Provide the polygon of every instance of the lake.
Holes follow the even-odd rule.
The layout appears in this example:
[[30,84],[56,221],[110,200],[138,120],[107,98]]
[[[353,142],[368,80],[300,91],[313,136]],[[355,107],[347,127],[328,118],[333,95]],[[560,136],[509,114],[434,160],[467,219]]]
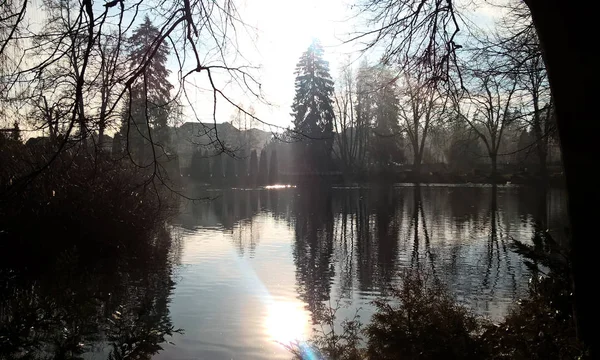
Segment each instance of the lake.
[[517,299],[526,294],[529,274],[520,256],[511,250],[512,239],[529,242],[535,231],[550,229],[560,238],[566,219],[565,193],[557,189],[541,195],[531,188],[507,186],[460,186],[435,185],[357,189],[339,188],[330,190],[286,188],[263,190],[238,190],[210,193],[215,199],[210,202],[185,206],[174,230],[178,239],[177,262],[174,275],[175,284],[169,309],[173,323],[186,331],[173,337],[174,344],[158,355],[156,359],[290,359],[289,354],[278,343],[308,338],[312,323],[323,306],[338,307],[338,319],[352,318],[357,311],[363,321],[367,321],[374,308],[369,304],[398,282],[401,269],[420,268],[443,280],[459,302],[492,319],[501,319]]
[[269,189],[208,191],[211,201],[183,202],[176,222],[151,242],[151,248],[129,249],[127,258],[69,250],[47,263],[0,269],[0,358],[43,358],[48,352],[59,358],[105,359],[110,358],[202,359],[289,359],[290,355],[281,344],[308,338],[323,309],[334,306],[339,321],[359,316],[366,323],[373,311],[372,300],[385,295],[399,281],[402,270],[418,269],[443,281],[457,300],[477,313],[493,320],[501,319],[518,299],[526,294],[530,275],[520,256],[512,251],[513,238],[528,243],[537,231],[550,230],[559,242],[564,237],[566,222],[566,195],[560,188],[543,191],[529,187],[506,186],[423,185],[418,187],[407,184],[384,187],[327,189],[283,187]]

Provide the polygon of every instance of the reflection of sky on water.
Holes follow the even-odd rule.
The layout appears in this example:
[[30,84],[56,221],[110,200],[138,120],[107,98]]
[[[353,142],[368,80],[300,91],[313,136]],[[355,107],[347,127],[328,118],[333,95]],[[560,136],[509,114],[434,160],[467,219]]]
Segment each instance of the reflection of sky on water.
[[324,301],[338,302],[349,306],[339,311],[340,319],[353,316],[356,308],[361,307],[361,319],[366,320],[372,312],[370,302],[397,281],[399,269],[409,267],[426,269],[442,279],[460,301],[479,313],[496,319],[506,313],[510,305],[526,291],[528,273],[520,258],[510,250],[511,238],[528,241],[537,227],[549,228],[560,233],[565,212],[563,192],[553,191],[544,197],[524,188],[510,187],[498,188],[494,201],[491,187],[423,187],[417,191],[413,186],[394,189],[336,190],[329,194],[291,189],[230,192],[212,202],[187,207],[180,219],[184,235],[176,289],[172,297],[171,313],[175,326],[186,329],[186,334],[175,337],[177,346],[169,348],[157,358],[208,358],[212,359],[289,358],[289,354],[275,342],[305,336],[309,330],[308,322]]

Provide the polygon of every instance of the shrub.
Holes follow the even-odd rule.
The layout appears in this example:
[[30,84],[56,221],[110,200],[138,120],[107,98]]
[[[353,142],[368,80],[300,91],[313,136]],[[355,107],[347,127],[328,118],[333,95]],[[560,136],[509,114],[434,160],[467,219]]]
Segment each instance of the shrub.
[[[569,256],[552,238],[546,231],[535,233],[532,246],[514,241],[515,250],[523,255],[533,274],[530,284],[528,297],[519,301],[502,322],[497,324],[478,317],[465,308],[457,304],[444,286],[430,274],[410,270],[403,274],[400,286],[391,290],[391,297],[375,300],[376,311],[368,325],[361,331],[362,326],[357,321],[342,323],[345,335],[341,336],[332,331],[317,333],[311,343],[312,347],[296,347],[296,351],[306,349],[319,356],[301,357],[302,352],[294,352],[300,359],[310,358],[339,360],[370,359],[536,359],[581,359],[588,355],[581,343],[577,341],[573,316],[573,300],[570,276]],[[325,324],[333,328],[335,310],[331,316],[324,318]]]
[[531,245],[526,245],[518,241],[514,241],[514,249],[523,256],[533,275],[530,282],[528,297],[519,301],[502,323],[496,325],[489,324],[483,329],[481,340],[485,345],[488,359],[576,359],[586,355],[581,343],[577,341],[573,310],[573,296],[568,253],[563,247],[559,245],[547,231],[536,231]]
[[403,275],[401,288],[392,289],[392,302],[385,299],[376,300],[375,304],[377,309],[365,331],[368,340],[367,353],[370,359],[396,359],[401,355],[403,359],[468,359],[475,358],[478,352],[478,343],[475,335],[478,329],[477,318],[464,308],[456,303],[439,281],[426,274],[415,272],[407,272]]
[[50,259],[64,249],[75,247],[81,252],[87,251],[98,256],[109,257],[116,252],[127,252],[135,255],[137,251],[146,251],[148,245],[155,245],[157,231],[165,226],[165,220],[174,213],[175,197],[146,170],[136,167],[126,160],[114,160],[102,154],[79,153],[72,149],[62,152],[40,173],[34,171],[47,163],[56,148],[51,143],[28,146],[19,143],[1,144],[0,173],[0,253],[6,256],[5,261],[20,261],[19,256],[36,256],[42,259]]

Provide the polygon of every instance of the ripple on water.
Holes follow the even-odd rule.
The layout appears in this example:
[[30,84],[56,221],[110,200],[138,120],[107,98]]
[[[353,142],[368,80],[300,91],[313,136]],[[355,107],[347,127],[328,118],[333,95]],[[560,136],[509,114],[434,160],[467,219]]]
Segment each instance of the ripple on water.
[[[400,281],[399,270],[417,267],[431,271],[444,282],[459,301],[479,313],[495,319],[503,317],[512,303],[526,291],[528,272],[520,258],[510,250],[510,238],[528,241],[536,229],[540,206],[527,190],[518,187],[450,186],[435,185],[418,188],[401,185],[391,189],[337,189],[328,195],[306,194],[299,189],[284,189],[225,193],[214,202],[200,205],[191,212],[200,215],[186,219],[187,230],[181,232],[182,249],[175,288],[171,297],[170,311],[174,326],[185,329],[185,334],[175,336],[176,346],[169,346],[157,359],[289,359],[289,354],[275,341],[307,332],[314,310],[322,303],[342,303],[339,319],[350,318],[359,307],[362,320],[366,321],[373,312],[371,301],[385,294],[387,289]],[[546,218],[553,222],[545,226],[561,228],[560,220],[564,218],[563,194],[549,193]]]

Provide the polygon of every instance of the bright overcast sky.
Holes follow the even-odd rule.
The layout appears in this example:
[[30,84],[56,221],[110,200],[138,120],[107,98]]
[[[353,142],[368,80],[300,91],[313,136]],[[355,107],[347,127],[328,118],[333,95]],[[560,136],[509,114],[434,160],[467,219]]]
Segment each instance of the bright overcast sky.
[[[258,100],[250,94],[244,94],[241,89],[230,86],[221,87],[225,93],[236,103],[247,109],[254,107],[257,117],[266,122],[277,126],[286,127],[292,124],[291,106],[294,95],[295,68],[300,56],[309,46],[313,38],[319,39],[325,50],[325,59],[329,61],[331,75],[334,80],[338,78],[342,65],[352,61],[355,65],[360,61],[358,49],[362,46],[356,42],[352,44],[343,44],[355,32],[365,28],[367,19],[363,16],[356,16],[356,10],[351,10],[351,5],[362,0],[235,0],[240,17],[248,26],[246,31],[238,25],[237,46],[230,46],[230,51],[236,47],[239,54],[228,59],[229,66],[250,65],[260,67],[250,72],[261,82],[264,99],[268,104]],[[206,75],[196,74],[189,78],[190,82],[186,87],[192,105],[185,108],[182,121],[197,121],[212,122],[213,98]],[[489,19],[496,16],[497,9],[487,6],[474,8],[476,23],[489,23]],[[235,109],[218,99],[216,122],[230,121]],[[41,0],[34,0],[29,17],[30,22],[42,24]],[[169,61],[168,67],[173,71],[170,81],[175,85],[177,81],[177,64],[174,54]],[[230,78],[223,74],[215,76],[218,84],[222,85]],[[101,14],[105,1],[100,0],[94,3],[95,10]],[[160,27],[160,20],[152,16],[152,6],[148,7],[150,18]],[[143,15],[139,13],[136,22],[143,20]],[[376,57],[367,55],[372,61]]]
[[[350,59],[355,60],[358,52],[352,52],[352,46],[342,43],[360,22],[347,20],[351,17],[352,12],[344,0],[307,0],[303,1],[273,0],[246,0],[237,3],[239,12],[244,22],[248,24],[247,34],[238,35],[240,54],[247,59],[236,59],[235,64],[249,63],[260,68],[254,72],[261,84],[264,98],[268,104],[259,101],[251,95],[246,96],[238,90],[228,88],[227,94],[234,100],[245,108],[253,107],[259,119],[275,125],[285,127],[291,124],[291,106],[294,94],[295,67],[301,55],[311,43],[313,38],[319,39],[325,49],[325,58],[329,61],[331,74],[334,79],[338,76],[340,64]],[[196,112],[200,120],[208,122],[212,120],[212,92],[197,92],[193,95],[199,101]],[[233,110],[222,101],[218,101],[217,122],[230,121]],[[206,89],[207,84],[197,84],[207,79],[203,77],[195,83]]]
[[[237,0],[236,4],[241,17],[251,27],[248,36],[242,35],[238,37],[239,52],[250,64],[261,67],[255,72],[261,84],[264,97],[269,105],[262,103],[251,96],[245,96],[238,90],[229,89],[227,93],[235,101],[246,109],[252,106],[256,111],[257,117],[268,123],[284,127],[291,125],[291,106],[294,94],[295,67],[301,55],[309,46],[313,38],[319,39],[325,49],[325,59],[329,61],[331,75],[334,80],[338,78],[342,66],[350,61],[355,65],[361,60],[359,50],[361,46],[358,42],[351,44],[343,44],[355,32],[365,28],[367,20],[365,16],[356,16],[356,10],[351,8],[351,4],[363,0],[305,0],[301,1],[283,0]],[[488,5],[474,7],[470,1],[469,17],[479,25],[490,24],[492,19],[498,15],[498,9]],[[201,105],[193,107],[204,109],[196,111],[199,118],[207,122],[212,121],[212,93],[204,92],[193,95]],[[217,112],[217,122],[231,121],[233,110],[220,100]],[[376,56],[367,54],[366,57],[373,61]],[[194,121],[193,117],[186,117],[186,121]],[[206,88],[207,84],[198,84]]]

